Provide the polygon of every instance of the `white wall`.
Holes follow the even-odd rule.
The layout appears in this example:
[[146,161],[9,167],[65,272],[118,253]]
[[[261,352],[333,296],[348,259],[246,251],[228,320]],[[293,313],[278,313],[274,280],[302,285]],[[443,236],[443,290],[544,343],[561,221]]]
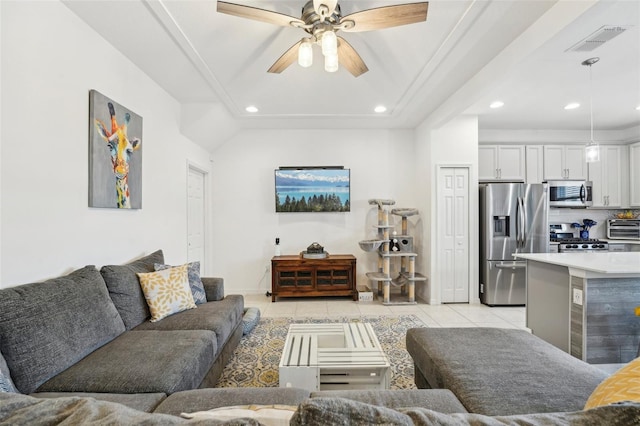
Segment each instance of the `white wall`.
[[478,157],[478,120],[476,116],[459,116],[442,125],[435,127],[427,120],[415,130],[418,174],[418,192],[416,196],[425,215],[425,229],[421,257],[427,263],[424,268],[429,278],[429,283],[426,289],[418,289],[420,297],[432,304],[439,304],[441,295],[438,279],[440,272],[436,251],[437,202],[436,204],[438,166],[458,166],[469,167],[469,224],[470,244],[469,249],[470,265],[470,303],[479,303],[477,279],[478,272],[478,193],[476,189],[478,185],[477,171]]
[[[371,198],[390,198],[396,200],[396,207],[415,207],[414,188],[414,154],[413,131],[368,130],[245,130],[213,152],[213,189],[214,266],[215,274],[224,277],[226,291],[263,293],[270,289],[270,274],[266,270],[274,253],[274,239],[280,237],[282,254],[297,254],[313,242],[318,242],[331,254],[349,253],[357,256],[358,285],[366,285],[365,273],[376,269],[376,254],[363,252],[358,245],[358,241],[373,237],[376,209],[367,203]],[[351,169],[351,213],[275,213],[274,170],[281,166],[322,166],[336,165]]]
[[[179,134],[180,105],[61,3],[48,1],[39,2],[1,1],[2,50],[1,93],[1,225],[2,235],[0,288],[59,275],[87,264],[121,263],[160,248],[164,249],[167,262],[178,263],[186,260],[186,169],[188,159],[210,170],[209,154]],[[142,153],[143,157],[143,210],[88,209],[88,91],[95,88],[143,117]]]

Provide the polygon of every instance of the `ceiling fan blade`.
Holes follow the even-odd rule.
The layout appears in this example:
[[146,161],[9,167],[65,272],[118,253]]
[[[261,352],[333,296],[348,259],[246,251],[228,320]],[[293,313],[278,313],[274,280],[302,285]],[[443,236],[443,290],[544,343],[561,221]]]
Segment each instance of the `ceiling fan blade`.
[[354,48],[342,37],[338,37],[338,53],[339,63],[343,66],[355,77],[357,77],[369,70],[366,65]]
[[428,6],[428,2],[404,4],[370,9],[354,13],[343,17],[340,22],[353,21],[354,25],[350,27],[346,26],[342,31],[349,32],[361,32],[399,26],[425,21],[427,16]]
[[281,26],[290,26],[292,23],[304,25],[304,22],[298,18],[283,14],[271,11],[243,5],[218,1],[217,4],[217,10],[218,12],[263,22]]
[[269,68],[268,73],[280,73],[283,71],[297,60],[298,49],[303,40],[300,40],[286,51],[286,52],[282,54],[280,58]]
[[328,9],[326,16],[331,16],[334,12],[337,5],[338,0],[313,0],[314,9],[319,16],[321,14],[319,9],[321,5],[325,5]]

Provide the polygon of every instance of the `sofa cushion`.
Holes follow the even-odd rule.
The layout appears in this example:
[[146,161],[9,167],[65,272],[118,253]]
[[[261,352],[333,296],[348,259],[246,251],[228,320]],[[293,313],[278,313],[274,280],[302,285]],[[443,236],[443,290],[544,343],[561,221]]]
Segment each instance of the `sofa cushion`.
[[395,409],[403,407],[422,407],[431,409],[445,413],[463,413],[468,412],[451,391],[444,389],[405,389],[401,390],[340,390],[316,391],[311,393],[311,398],[345,398],[369,404],[377,405]]
[[579,360],[524,330],[489,328],[414,328],[407,331],[406,346],[415,364],[417,370],[423,374],[431,387],[450,389],[469,412],[492,415],[569,411],[581,410],[593,390],[608,375],[599,369]]
[[602,382],[598,386],[590,396],[585,405],[585,410],[596,407],[624,401],[634,401],[640,403],[640,357],[625,365]]
[[128,394],[106,393],[71,392],[42,392],[29,394],[31,397],[40,398],[61,398],[74,397],[93,398],[97,400],[118,403],[134,409],[146,412],[153,412],[156,407],[168,396],[163,393],[138,393]]
[[183,412],[194,412],[229,406],[249,404],[269,404],[298,405],[309,397],[309,390],[295,388],[206,388],[179,392],[172,394],[162,401],[155,411],[157,413],[171,414],[176,416]]
[[161,249],[144,257],[125,265],[107,265],[102,267],[100,271],[106,283],[110,296],[122,319],[127,330],[131,329],[145,321],[150,315],[148,306],[138,280],[137,273],[153,272],[155,263],[164,263],[164,257]]
[[137,274],[151,314],[150,322],[156,322],[170,315],[190,309],[196,308],[192,293],[190,291],[187,272],[187,265],[176,267],[163,270],[147,273],[139,273]]
[[123,322],[109,296],[103,278],[94,266],[87,266],[68,275],[43,282],[7,288],[0,290],[0,352],[4,355],[16,388],[23,393],[31,393],[42,383],[77,362],[88,354],[112,340],[124,331]]
[[[200,262],[198,261],[187,263],[188,278],[190,289],[196,304],[201,304],[207,302],[205,291],[200,275]],[[161,264],[155,264],[154,267],[156,271],[168,269],[173,267],[173,266]]]
[[50,399],[46,398],[41,399],[24,395],[12,394],[0,394],[0,424],[7,425],[56,425],[60,424],[69,425],[160,425],[164,426],[181,425],[231,425],[235,426],[246,425],[256,426],[256,422],[249,419],[241,419],[228,422],[219,422],[212,419],[206,422],[194,422],[179,417],[154,413],[147,413],[116,403],[81,397],[70,397]]
[[181,330],[179,331],[130,331],[125,333],[43,384],[38,388],[38,392],[81,392],[133,393],[160,392],[170,394],[177,391],[197,388],[203,380],[214,361],[217,345],[214,332],[204,330]]
[[494,426],[517,425],[540,426],[567,426],[571,425],[590,426],[617,425],[637,425],[640,418],[640,404],[632,403],[601,407],[585,411],[550,413],[536,413],[520,415],[498,416],[493,417],[474,413],[456,413],[448,414],[421,407],[408,407],[393,409],[340,398],[312,398],[302,403],[292,417],[290,425],[295,426],[328,424],[337,425],[349,425],[458,426]]
[[139,325],[135,330],[208,330],[215,332],[217,338],[218,350],[221,350],[233,332],[242,320],[244,305],[244,298],[240,295],[229,295],[222,300],[198,305],[198,308],[181,312],[154,323],[147,321]]

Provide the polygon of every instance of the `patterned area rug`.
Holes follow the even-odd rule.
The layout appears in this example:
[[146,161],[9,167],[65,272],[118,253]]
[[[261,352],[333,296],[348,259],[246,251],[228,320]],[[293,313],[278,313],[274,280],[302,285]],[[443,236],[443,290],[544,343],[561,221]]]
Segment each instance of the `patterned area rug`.
[[255,329],[247,335],[243,336],[231,359],[225,368],[216,387],[278,387],[279,383],[278,367],[289,325],[293,323],[299,323],[350,322],[355,321],[371,323],[381,345],[390,360],[392,375],[390,389],[410,389],[415,388],[413,363],[410,356],[406,350],[405,341],[406,331],[410,328],[426,326],[416,315],[401,315],[399,316],[374,316],[319,318],[261,318]]

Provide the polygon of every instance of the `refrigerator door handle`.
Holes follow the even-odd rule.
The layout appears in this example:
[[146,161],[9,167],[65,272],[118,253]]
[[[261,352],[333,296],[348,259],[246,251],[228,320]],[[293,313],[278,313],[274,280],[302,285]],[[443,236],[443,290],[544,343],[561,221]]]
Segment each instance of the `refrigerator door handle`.
[[516,212],[515,216],[516,222],[515,227],[516,225],[516,247],[520,249],[520,205],[519,198],[517,198],[516,201]]
[[496,264],[494,267],[497,269],[525,269],[526,267],[526,262],[513,262],[515,263],[505,264]]
[[517,206],[516,219],[517,223],[516,230],[517,246],[521,249],[524,245],[524,208],[522,198],[518,197],[517,200]]
[[521,234],[522,248],[526,247],[526,241],[527,221],[527,217],[524,198],[521,198],[521,224],[522,224],[521,228],[522,236]]

